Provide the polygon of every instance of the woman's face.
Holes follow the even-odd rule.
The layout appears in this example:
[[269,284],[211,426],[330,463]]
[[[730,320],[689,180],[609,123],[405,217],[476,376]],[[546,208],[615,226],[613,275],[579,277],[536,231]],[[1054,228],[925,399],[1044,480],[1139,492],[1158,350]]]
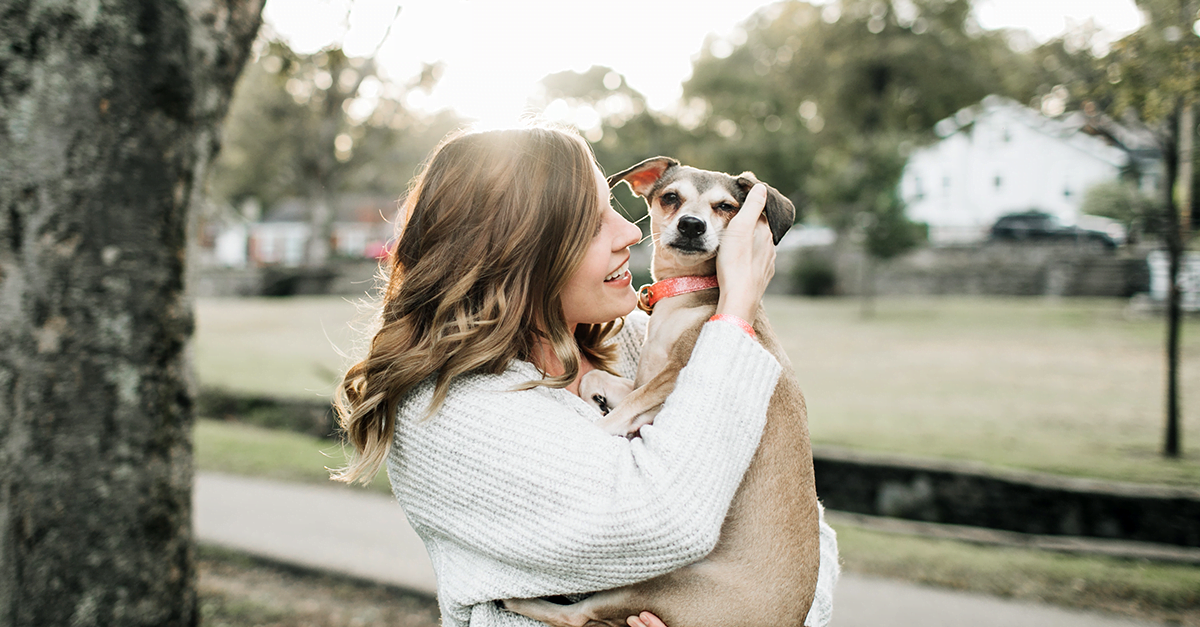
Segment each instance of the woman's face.
[[600,228],[589,246],[581,265],[568,281],[563,292],[562,303],[565,320],[572,329],[577,324],[600,324],[612,321],[631,312],[638,300],[631,286],[632,279],[628,267],[630,256],[628,247],[641,240],[641,230],[612,209],[607,181],[597,167],[595,173],[602,214]]

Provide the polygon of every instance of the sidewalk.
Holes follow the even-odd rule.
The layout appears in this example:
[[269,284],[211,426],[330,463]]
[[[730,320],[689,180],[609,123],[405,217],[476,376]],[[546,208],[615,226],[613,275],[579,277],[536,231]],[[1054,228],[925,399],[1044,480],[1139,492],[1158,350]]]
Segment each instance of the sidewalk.
[[[211,473],[197,474],[194,495],[194,519],[196,540],[301,565],[363,577],[433,595],[437,587],[423,544],[409,526],[399,506],[392,499],[372,493],[334,486],[311,486]],[[832,627],[1143,627],[1155,625],[1097,613],[1073,611],[1052,606],[989,597],[846,573],[839,579]]]

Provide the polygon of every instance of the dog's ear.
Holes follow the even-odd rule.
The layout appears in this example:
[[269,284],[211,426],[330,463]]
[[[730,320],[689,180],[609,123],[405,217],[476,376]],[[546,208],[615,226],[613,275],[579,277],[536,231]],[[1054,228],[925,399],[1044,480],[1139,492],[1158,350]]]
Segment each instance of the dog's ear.
[[623,171],[608,177],[607,181],[610,189],[614,187],[621,181],[625,181],[636,195],[643,197],[647,195],[666,170],[679,165],[678,161],[672,158],[660,156],[645,160]]
[[[774,244],[778,245],[783,236],[793,225],[796,214],[794,204],[788,199],[771,186],[767,186],[768,193],[764,210],[773,238]],[[737,183],[745,194],[755,185],[761,183],[752,172],[747,171],[737,176]]]

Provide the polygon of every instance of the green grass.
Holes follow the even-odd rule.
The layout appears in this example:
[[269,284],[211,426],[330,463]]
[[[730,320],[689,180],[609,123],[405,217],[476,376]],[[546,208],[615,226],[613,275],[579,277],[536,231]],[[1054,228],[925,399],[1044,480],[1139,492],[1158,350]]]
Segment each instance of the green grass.
[[[1182,460],[1165,460],[1158,455],[1162,434],[1164,393],[1163,322],[1157,318],[1126,318],[1122,301],[1109,299],[967,298],[880,299],[874,319],[861,319],[858,300],[770,297],[766,306],[806,392],[813,442],[925,457],[976,460],[997,466],[1128,481],[1200,486],[1200,369],[1200,318],[1189,318],[1183,331],[1183,439],[1186,455]],[[287,299],[200,299],[194,352],[200,383],[232,390],[304,398],[328,397],[346,360],[340,356],[361,341],[349,324],[363,319],[355,305],[337,296]]]
[[[1120,300],[972,299],[888,299],[880,301],[875,318],[862,320],[856,300],[769,299],[767,308],[805,391],[813,442],[926,457],[975,460],[997,466],[1137,482],[1200,486],[1200,455],[1193,452],[1178,461],[1159,457],[1164,411],[1163,323],[1157,319],[1126,319]],[[1193,317],[1185,326],[1182,374],[1184,443],[1200,434],[1200,400],[1186,396],[1200,390],[1200,323]]]
[[[956,541],[887,534],[840,522],[833,524],[838,532],[840,550],[846,570],[1010,597],[1035,599],[1069,606],[1100,609],[1200,625],[1200,567],[975,545]],[[194,432],[197,468],[307,483],[328,484],[326,467],[342,464],[341,449],[327,440],[280,431],[201,419]],[[390,494],[386,479],[382,474],[370,485],[371,490]],[[238,614],[237,608],[227,607],[222,612]]]
[[848,524],[835,524],[843,566],[849,571],[898,578],[950,588],[1089,609],[1097,609],[1191,625],[1200,624],[1200,569],[1193,565],[1173,564],[971,544],[963,542],[883,533]]
[[194,358],[201,385],[239,392],[295,398],[331,398],[335,384],[342,371],[351,363],[343,355],[354,351],[355,344],[364,340],[350,325],[367,322],[356,304],[341,297],[296,297],[292,298],[235,298],[199,299],[196,305],[197,326],[194,344]]
[[[201,419],[197,421],[194,434],[196,469],[306,483],[331,484],[328,468],[339,468],[345,464],[345,449],[335,441],[291,432],[263,428],[228,422]],[[381,472],[368,487],[373,491],[390,495],[391,491],[385,473]]]

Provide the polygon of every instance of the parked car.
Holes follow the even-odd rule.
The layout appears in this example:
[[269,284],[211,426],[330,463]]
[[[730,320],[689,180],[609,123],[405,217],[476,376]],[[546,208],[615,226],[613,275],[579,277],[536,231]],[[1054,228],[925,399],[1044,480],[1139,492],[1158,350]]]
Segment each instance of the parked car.
[[990,229],[989,238],[994,241],[1072,242],[1100,246],[1108,250],[1115,250],[1120,243],[1117,237],[1105,230],[1076,225],[1067,225],[1051,214],[1036,209],[1022,212],[1008,214],[1000,217]]

